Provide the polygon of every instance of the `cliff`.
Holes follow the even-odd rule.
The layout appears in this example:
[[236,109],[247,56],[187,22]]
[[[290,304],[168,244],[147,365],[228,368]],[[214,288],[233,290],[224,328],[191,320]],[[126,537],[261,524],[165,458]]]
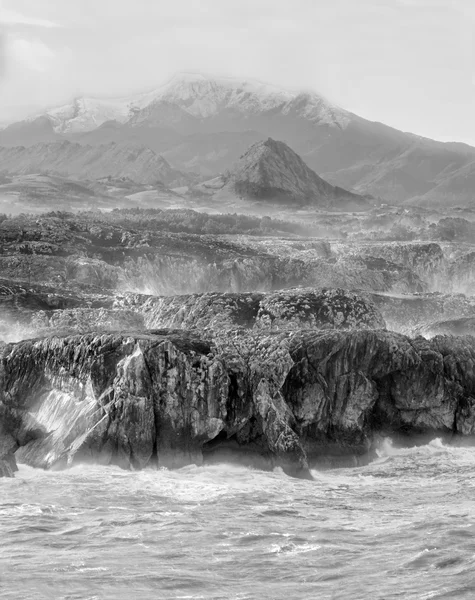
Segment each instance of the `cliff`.
[[281,465],[288,473],[305,476],[313,463],[363,455],[369,451],[376,434],[475,435],[475,338],[469,337],[411,338],[381,330],[353,331],[308,331],[255,333],[239,329],[217,334],[212,342],[185,330],[154,330],[144,333],[87,334],[63,338],[55,337],[4,345],[0,350],[0,411],[3,428],[0,447],[3,463],[14,467],[13,450],[20,461],[39,467],[70,464],[77,461],[93,461],[136,469],[151,466],[173,467],[210,460],[221,450],[245,457],[251,452],[268,465]]

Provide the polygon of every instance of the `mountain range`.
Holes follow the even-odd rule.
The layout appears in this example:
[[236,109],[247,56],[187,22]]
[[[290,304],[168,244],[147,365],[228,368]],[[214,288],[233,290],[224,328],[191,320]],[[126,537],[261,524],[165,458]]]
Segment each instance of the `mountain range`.
[[[372,195],[394,204],[414,204],[426,206],[466,206],[472,204],[475,179],[475,148],[459,143],[443,143],[400,131],[379,123],[369,121],[334,105],[323,97],[313,92],[287,90],[253,81],[185,74],[177,76],[164,85],[147,93],[116,99],[77,98],[71,104],[45,111],[21,122],[11,124],[0,131],[0,145],[11,150],[0,150],[0,171],[11,168],[18,153],[48,154],[47,146],[37,147],[39,143],[48,145],[69,142],[78,154],[77,144],[84,147],[84,162],[89,164],[88,177],[95,176],[93,148],[97,147],[97,161],[116,154],[131,156],[139,152],[142,172],[148,163],[154,172],[146,182],[160,178],[169,185],[199,175],[202,180],[224,175],[254,144],[270,139],[283,141],[301,157],[308,167],[332,185],[360,195]],[[132,163],[124,170],[124,161],[116,157],[117,169],[113,176],[123,175],[134,178]],[[169,168],[173,175],[162,175]]]
[[188,184],[190,177],[171,167],[167,160],[147,147],[134,143],[110,143],[94,146],[64,141],[41,142],[31,146],[9,147],[0,147],[0,171],[17,174],[52,173],[89,180],[100,179],[104,177],[125,177],[144,184],[152,184],[160,181],[170,186]]

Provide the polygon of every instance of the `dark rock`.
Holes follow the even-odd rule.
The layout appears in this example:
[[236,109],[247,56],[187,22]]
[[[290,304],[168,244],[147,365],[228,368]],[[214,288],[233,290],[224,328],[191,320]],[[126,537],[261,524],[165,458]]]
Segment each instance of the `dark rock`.
[[388,331],[310,331],[255,333],[241,329],[217,333],[212,343],[191,332],[175,330],[158,330],[147,333],[89,335],[32,340],[2,347],[1,351],[0,381],[3,457],[19,444],[18,460],[39,467],[89,460],[131,468],[142,468],[149,465],[173,467],[209,459],[219,448],[257,453],[267,465],[280,465],[291,474],[308,474],[308,464],[332,457],[348,457],[367,453],[376,434],[475,435],[475,339],[471,337],[443,337],[411,339]]
[[[389,435],[395,432],[411,434],[427,433],[474,434],[473,421],[475,406],[475,381],[473,368],[475,364],[475,339],[470,337],[462,338],[436,338],[431,342],[422,338],[411,340],[401,335],[379,331],[343,333],[334,331],[326,333],[309,333],[296,335],[291,346],[291,356],[295,363],[285,384],[283,393],[299,423],[298,434],[310,458],[327,453],[362,453],[368,450],[375,432]],[[465,410],[463,420],[459,416],[461,410]]]
[[6,458],[0,459],[0,478],[5,477],[11,478],[14,477],[14,473],[18,470],[15,459],[14,454]]
[[18,449],[18,444],[11,434],[10,431],[15,429],[17,422],[14,413],[11,417],[10,411],[5,409],[4,405],[0,405],[0,477],[13,477],[15,472],[18,470],[14,453]]

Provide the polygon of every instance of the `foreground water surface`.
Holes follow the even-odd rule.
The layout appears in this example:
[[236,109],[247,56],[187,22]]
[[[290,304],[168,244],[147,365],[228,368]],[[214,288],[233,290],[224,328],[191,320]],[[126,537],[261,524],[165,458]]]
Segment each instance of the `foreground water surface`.
[[78,467],[62,472],[48,472],[22,467],[14,480],[0,480],[0,598],[13,600],[40,599],[88,600],[147,599],[349,599],[474,599],[475,591],[475,449],[446,447],[438,439],[423,447],[397,450],[386,440],[379,453],[380,458],[366,467],[314,472],[315,481],[293,480],[280,471],[265,472],[226,465],[131,473],[108,467]]

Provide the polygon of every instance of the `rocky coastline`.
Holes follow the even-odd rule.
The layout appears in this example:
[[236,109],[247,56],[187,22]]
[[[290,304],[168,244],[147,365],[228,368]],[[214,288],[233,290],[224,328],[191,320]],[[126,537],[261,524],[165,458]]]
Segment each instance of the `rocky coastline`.
[[2,346],[0,361],[0,409],[2,413],[2,475],[13,473],[16,459],[35,467],[56,468],[85,460],[135,469],[203,464],[221,448],[245,459],[246,452],[257,456],[267,467],[280,466],[291,475],[308,476],[311,465],[363,456],[370,452],[377,436],[396,434],[467,436],[475,435],[475,338],[469,337],[410,338],[384,330],[317,331],[307,330],[255,332],[240,328],[215,334],[208,340],[194,331],[166,329],[141,332],[97,333],[30,340]]
[[[467,249],[431,242],[379,242],[349,243],[301,237],[236,235],[232,237],[149,231],[141,215],[118,214],[109,222],[95,215],[58,214],[37,218],[6,219],[2,224],[0,312],[0,476],[13,476],[17,462],[41,468],[60,468],[83,461],[117,465],[129,469],[174,467],[226,459],[269,468],[280,466],[289,474],[308,477],[313,465],[359,464],[373,456],[380,436],[444,436],[457,439],[475,435],[475,338],[471,336],[475,314],[473,296],[453,292],[461,277],[471,282]],[[444,287],[442,277],[460,264],[462,271]]]

